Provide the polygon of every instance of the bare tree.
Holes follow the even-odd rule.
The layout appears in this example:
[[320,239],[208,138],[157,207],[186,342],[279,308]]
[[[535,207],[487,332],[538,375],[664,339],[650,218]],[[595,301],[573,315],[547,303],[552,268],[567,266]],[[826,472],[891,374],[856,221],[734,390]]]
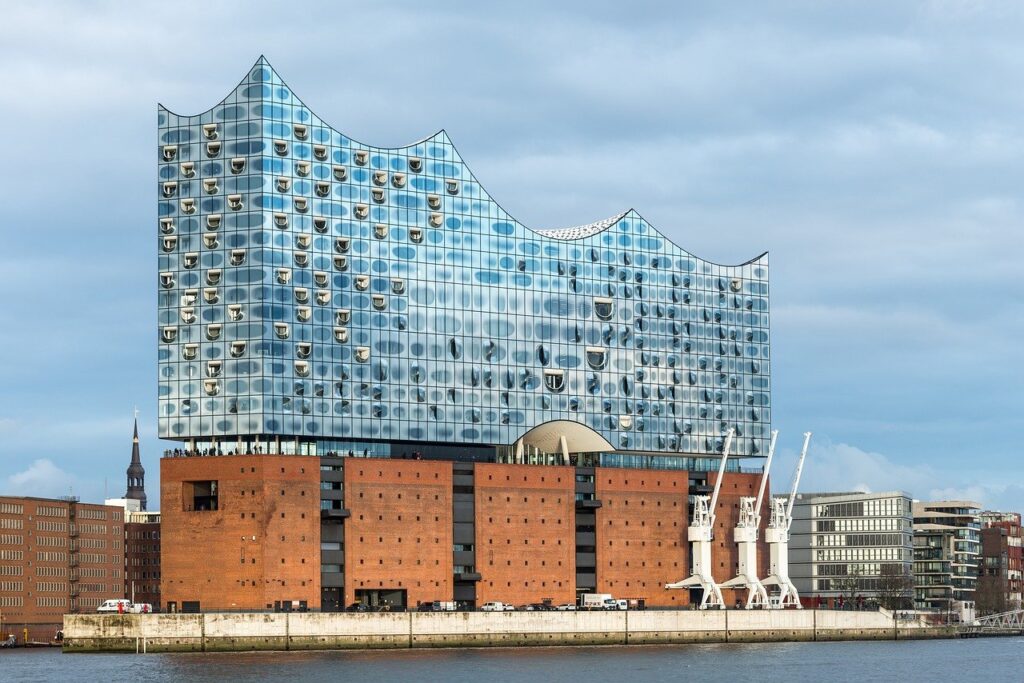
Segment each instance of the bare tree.
[[834,581],[834,585],[844,603],[850,609],[856,607],[855,601],[859,593],[861,593],[863,588],[861,578],[863,571],[861,565],[848,565],[848,574],[837,577]]
[[889,563],[881,566],[877,593],[879,602],[882,607],[889,610],[911,609],[913,605],[914,578],[909,566],[901,564]]
[[1001,576],[986,575],[978,578],[976,586],[975,599],[976,612],[978,616],[988,615],[1007,611],[1006,586],[1006,580]]

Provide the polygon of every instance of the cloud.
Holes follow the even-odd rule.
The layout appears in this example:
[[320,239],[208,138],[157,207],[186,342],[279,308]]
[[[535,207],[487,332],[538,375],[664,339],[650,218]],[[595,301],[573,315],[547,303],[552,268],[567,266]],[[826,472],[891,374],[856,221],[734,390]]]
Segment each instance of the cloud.
[[55,465],[51,460],[45,458],[34,460],[27,469],[8,476],[6,480],[4,494],[18,496],[29,496],[53,498],[73,494],[77,486],[77,477]]

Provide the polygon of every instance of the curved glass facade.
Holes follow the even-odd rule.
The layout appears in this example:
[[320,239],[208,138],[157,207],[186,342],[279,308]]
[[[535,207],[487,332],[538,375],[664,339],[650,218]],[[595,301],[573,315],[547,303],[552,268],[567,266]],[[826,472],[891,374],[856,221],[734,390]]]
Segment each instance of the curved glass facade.
[[768,256],[737,266],[722,266],[696,258],[666,239],[634,211],[576,229],[534,231],[517,222],[486,193],[443,132],[404,148],[378,148],[356,143],[312,114],[262,58],[222,103],[200,115],[184,116],[159,108],[158,172],[159,426],[161,438],[226,441],[254,435],[314,441],[375,441],[509,445],[535,426],[557,419],[585,423],[620,451],[703,454],[718,453],[726,430],[736,429],[733,453],[748,456],[766,452],[770,429]]

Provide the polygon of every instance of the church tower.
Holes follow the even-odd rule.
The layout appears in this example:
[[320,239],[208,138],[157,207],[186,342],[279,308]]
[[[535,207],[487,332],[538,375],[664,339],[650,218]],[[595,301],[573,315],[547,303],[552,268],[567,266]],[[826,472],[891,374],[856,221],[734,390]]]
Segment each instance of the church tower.
[[131,458],[131,462],[126,472],[127,476],[127,490],[124,498],[138,500],[140,503],[140,510],[145,512],[146,508],[147,499],[144,487],[144,478],[145,472],[141,463],[137,420],[136,416],[134,427],[133,442]]

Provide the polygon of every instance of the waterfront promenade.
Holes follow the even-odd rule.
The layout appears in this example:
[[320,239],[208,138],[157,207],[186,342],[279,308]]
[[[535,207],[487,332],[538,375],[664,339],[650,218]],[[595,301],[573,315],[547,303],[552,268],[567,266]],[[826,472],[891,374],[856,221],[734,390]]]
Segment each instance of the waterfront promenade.
[[855,612],[810,610],[760,611],[727,610],[721,611],[654,610],[602,612],[536,612],[374,613],[230,613],[114,615],[66,615],[64,625],[64,652],[141,652],[286,650],[604,645],[871,640],[892,640],[952,637],[956,633],[950,627],[936,627],[917,620],[901,620],[886,612]]

